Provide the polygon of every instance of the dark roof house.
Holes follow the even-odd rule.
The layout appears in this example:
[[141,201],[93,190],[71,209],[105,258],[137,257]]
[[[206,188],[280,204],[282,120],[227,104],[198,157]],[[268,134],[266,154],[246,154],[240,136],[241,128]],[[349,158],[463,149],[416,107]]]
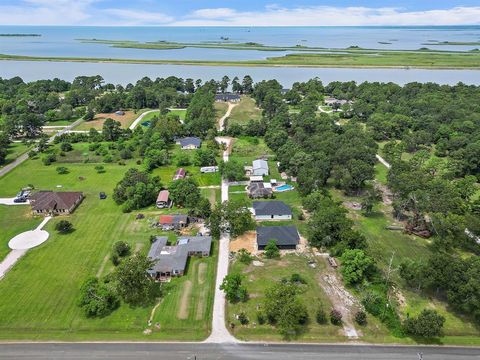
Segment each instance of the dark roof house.
[[270,188],[266,188],[264,183],[262,182],[252,182],[248,185],[247,190],[248,196],[251,198],[257,199],[262,198],[269,198],[273,196],[273,191],[271,187]]
[[53,215],[58,214],[71,214],[74,210],[83,199],[83,192],[64,192],[44,191],[40,191],[30,196],[30,203],[33,212],[37,214]]
[[150,249],[147,257],[155,262],[151,269],[147,270],[148,274],[158,281],[167,281],[173,276],[181,276],[184,274],[189,256],[209,256],[211,248],[212,237],[208,236],[202,236],[180,237],[175,246],[167,246],[167,237],[159,237],[157,236]]
[[292,211],[288,205],[281,201],[253,201],[253,207],[256,219],[259,220],[275,219],[280,220],[290,220],[292,217]]
[[181,146],[182,149],[196,149],[201,147],[201,143],[202,143],[201,139],[197,137],[183,137],[185,138],[180,138],[176,139],[176,143]]
[[227,102],[228,101],[235,102],[240,101],[240,96],[239,94],[229,93],[220,93],[215,95],[215,101],[223,101]]
[[299,234],[295,226],[265,226],[263,227],[257,227],[257,242],[258,250],[264,250],[266,245],[272,240],[274,240],[278,248],[284,250],[295,250],[298,244],[300,239]]

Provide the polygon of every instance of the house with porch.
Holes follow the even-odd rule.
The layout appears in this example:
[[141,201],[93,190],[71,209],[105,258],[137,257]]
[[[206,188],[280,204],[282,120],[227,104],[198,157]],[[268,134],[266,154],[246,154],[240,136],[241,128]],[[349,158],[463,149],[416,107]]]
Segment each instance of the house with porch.
[[196,236],[182,237],[178,238],[176,244],[172,246],[167,246],[168,238],[164,236],[157,236],[155,240],[152,244],[147,257],[154,262],[153,266],[146,271],[151,277],[158,281],[169,281],[172,277],[183,276],[186,269],[188,257],[194,256],[201,257],[206,257],[210,255],[212,239],[210,236]]
[[199,149],[201,146],[202,142],[200,138],[196,137],[183,137],[185,138],[180,138],[176,139],[176,144],[180,146],[182,150],[190,150]]
[[253,209],[255,220],[259,221],[278,220],[292,220],[292,211],[288,205],[281,201],[253,201]]
[[47,216],[52,215],[67,215],[72,213],[79,204],[80,204],[84,197],[82,192],[65,192],[43,191],[39,191],[30,196],[30,201],[31,209],[34,214]]

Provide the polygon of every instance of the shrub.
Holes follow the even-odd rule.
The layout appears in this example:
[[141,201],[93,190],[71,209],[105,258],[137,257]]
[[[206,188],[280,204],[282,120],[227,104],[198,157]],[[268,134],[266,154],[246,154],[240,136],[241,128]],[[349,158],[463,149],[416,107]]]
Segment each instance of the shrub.
[[72,150],[73,150],[73,148],[71,144],[67,142],[62,142],[60,146],[60,150],[64,152],[68,152]]
[[103,158],[103,162],[108,163],[114,162],[113,161],[113,157],[109,154],[105,155]]
[[363,311],[358,311],[355,315],[355,322],[360,325],[363,326],[365,326],[367,323],[367,316],[365,312]]
[[404,329],[407,334],[420,337],[429,338],[440,336],[442,333],[443,326],[445,322],[445,318],[436,311],[428,309],[424,309],[417,318],[407,318],[404,322]]
[[249,319],[248,318],[244,312],[241,312],[238,316],[238,318],[241,324],[243,325],[247,325],[249,323]]
[[238,251],[237,256],[238,260],[242,263],[247,264],[247,265],[251,263],[253,258],[250,252],[243,248]]
[[56,161],[56,157],[55,154],[47,154],[42,160],[43,164],[47,166]]
[[67,174],[69,172],[67,168],[62,166],[61,167],[57,167],[56,170],[58,174]]
[[334,308],[333,308],[330,313],[330,321],[333,325],[337,325],[337,326],[342,324],[342,316],[341,312]]
[[99,148],[101,144],[99,143],[91,143],[89,146],[89,151],[94,151],[98,149],[99,149]]
[[262,325],[265,324],[267,319],[266,318],[265,314],[263,312],[259,311],[260,312],[257,312],[256,316],[258,324]]
[[28,153],[28,157],[32,159],[37,157],[38,153],[38,152],[34,150],[30,150]]
[[297,273],[293,273],[290,278],[290,280],[292,283],[301,284],[306,284],[306,280],[299,274]]
[[272,259],[274,258],[278,258],[280,257],[280,253],[278,248],[274,240],[270,240],[267,245],[266,245],[264,254],[266,258]]
[[115,243],[113,247],[113,252],[119,256],[122,257],[124,257],[130,254],[130,252],[131,248],[129,244],[123,241],[119,241]]
[[317,323],[323,325],[328,323],[328,320],[327,315],[323,307],[321,305],[317,310],[316,315],[316,319]]
[[87,317],[102,317],[108,315],[120,305],[119,299],[114,290],[109,285],[102,283],[96,278],[93,277],[86,280],[82,286],[80,291],[81,295],[78,304],[83,310]]
[[69,221],[65,220],[60,220],[55,226],[55,230],[62,234],[65,234],[70,232],[73,230],[73,226]]
[[100,165],[96,165],[95,167],[95,171],[96,169],[97,173],[101,174],[99,173],[105,173],[105,169],[104,166]]
[[114,253],[113,255],[112,253],[111,259],[114,266],[118,266],[120,263],[120,259],[118,255]]

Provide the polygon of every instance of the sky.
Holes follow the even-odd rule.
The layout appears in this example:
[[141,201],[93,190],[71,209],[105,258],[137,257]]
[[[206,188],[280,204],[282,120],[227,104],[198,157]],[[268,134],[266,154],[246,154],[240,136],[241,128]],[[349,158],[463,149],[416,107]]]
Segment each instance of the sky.
[[0,0],[0,25],[39,25],[114,26],[265,26],[335,26],[398,25],[480,25],[480,0],[382,0],[359,1],[341,0],[331,1],[315,0],[275,0],[269,1],[259,0],[129,0]]

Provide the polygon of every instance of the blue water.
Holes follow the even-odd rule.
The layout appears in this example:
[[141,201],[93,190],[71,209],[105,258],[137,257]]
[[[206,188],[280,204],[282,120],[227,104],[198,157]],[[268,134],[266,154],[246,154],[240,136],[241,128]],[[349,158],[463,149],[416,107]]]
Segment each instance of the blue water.
[[[202,60],[238,60],[261,59],[272,56],[281,56],[286,52],[271,52],[247,50],[201,49],[147,50],[143,49],[124,49],[114,48],[104,44],[84,44],[75,39],[89,38],[116,40],[134,40],[143,42],[164,40],[178,42],[191,42],[220,41],[223,36],[234,42],[258,42],[266,45],[289,46],[300,45],[330,48],[344,48],[354,45],[366,48],[397,49],[417,49],[424,46],[423,43],[433,40],[444,41],[480,41],[480,26],[407,27],[102,27],[0,26],[0,33],[39,33],[42,37],[0,37],[0,53],[14,55],[91,57],[151,59]],[[441,50],[471,50],[476,46],[429,46]],[[391,44],[382,44],[378,42],[391,42]]]
[[[14,55],[112,58],[139,59],[212,60],[251,60],[283,55],[287,52],[271,52],[248,50],[205,49],[155,50],[113,48],[103,44],[84,44],[75,39],[88,38],[120,40],[194,42],[219,41],[222,36],[234,42],[256,42],[268,45],[289,46],[298,44],[330,48],[343,48],[355,45],[366,48],[403,49],[416,49],[423,47],[422,43],[433,40],[442,41],[480,41],[480,26],[408,27],[94,27],[0,26],[0,33],[40,33],[42,37],[0,37],[0,53]],[[296,81],[305,81],[316,76],[326,83],[333,81],[367,81],[394,82],[400,84],[416,81],[421,82],[436,82],[442,84],[455,84],[459,82],[480,85],[480,70],[367,69],[287,68],[271,67],[259,68],[188,66],[128,64],[34,62],[0,61],[0,77],[6,78],[19,76],[28,81],[55,77],[70,80],[79,75],[102,75],[106,81],[118,84],[133,83],[145,75],[151,78],[173,76],[206,80],[219,79],[224,75],[242,77],[248,73],[256,81],[275,78],[288,88]],[[441,50],[471,50],[473,46],[429,46]],[[393,44],[387,45],[377,43],[386,41]]]
[[293,190],[293,186],[286,184],[275,188],[275,191],[282,192]]

